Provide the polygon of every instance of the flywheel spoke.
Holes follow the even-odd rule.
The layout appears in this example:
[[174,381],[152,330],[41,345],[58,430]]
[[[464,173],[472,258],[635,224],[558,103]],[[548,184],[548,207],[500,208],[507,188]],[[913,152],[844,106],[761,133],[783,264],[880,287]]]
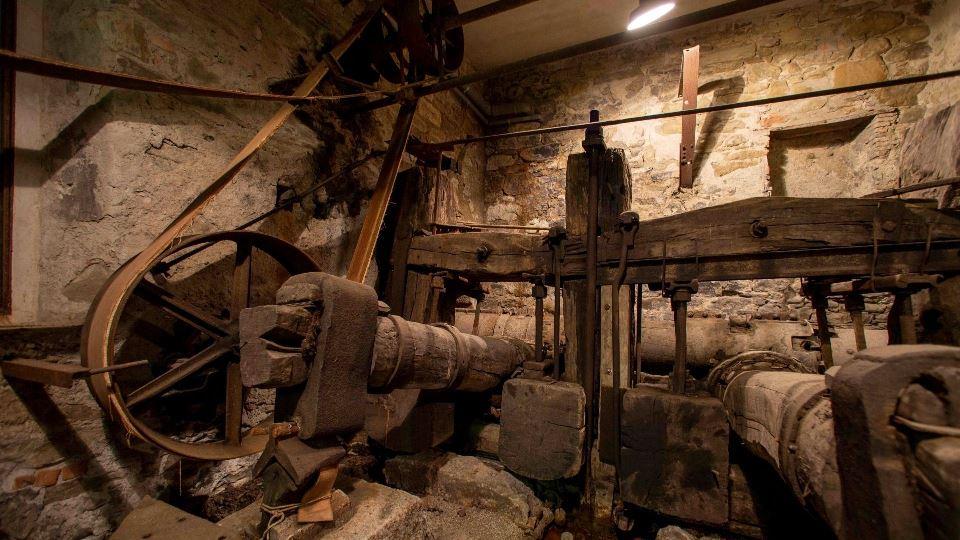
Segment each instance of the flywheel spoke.
[[133,406],[164,393],[179,382],[202,369],[231,351],[234,343],[234,338],[228,338],[217,342],[147,383],[132,392],[125,400],[128,406]]
[[213,337],[218,338],[227,336],[231,333],[224,321],[207,313],[187,302],[177,297],[171,292],[149,281],[143,280],[136,287],[134,291],[136,295],[149,302],[156,305],[169,314],[197,329]]
[[245,393],[242,384],[239,364],[231,361],[227,366],[226,382],[225,421],[224,431],[226,444],[236,446],[240,444],[240,440],[243,406]]

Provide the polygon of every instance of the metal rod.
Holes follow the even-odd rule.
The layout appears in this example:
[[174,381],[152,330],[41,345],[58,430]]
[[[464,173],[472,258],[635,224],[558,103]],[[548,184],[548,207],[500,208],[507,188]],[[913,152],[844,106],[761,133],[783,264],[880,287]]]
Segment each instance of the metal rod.
[[441,30],[444,31],[459,27],[529,4],[538,0],[498,0],[449,18],[444,20],[441,25]]
[[[421,97],[520,71],[543,64],[554,62],[621,45],[649,37],[685,28],[706,22],[782,2],[784,0],[738,0],[652,24],[641,30],[619,33],[524,59],[487,70],[440,81],[431,85],[426,85],[415,91],[415,95]],[[360,112],[374,110],[395,104],[399,101],[395,95],[373,101],[354,110]]]
[[671,380],[671,387],[674,394],[684,394],[686,387],[687,363],[687,300],[671,300],[674,317],[675,337],[675,360]]
[[383,221],[386,209],[390,199],[402,159],[409,137],[418,104],[417,99],[402,104],[395,122],[391,139],[381,169],[377,185],[366,210],[363,225],[346,276],[349,280],[361,283],[364,281]]
[[634,297],[636,305],[635,324],[635,341],[633,354],[631,358],[631,379],[630,383],[631,387],[636,387],[642,380],[642,334],[643,322],[642,324],[643,308],[642,304],[643,298],[643,283],[637,283],[635,290]]
[[598,235],[599,191],[601,161],[604,145],[601,128],[594,124],[599,121],[599,110],[590,110],[591,126],[586,131],[583,145],[588,155],[588,194],[586,254],[586,271],[585,328],[581,353],[581,370],[588,408],[586,416],[587,424],[587,433],[585,481],[585,498],[591,508],[593,503],[592,454],[596,432],[596,414],[599,408],[599,393],[596,388],[599,377],[599,356],[596,349],[596,330],[598,314],[598,290],[597,286],[598,276]]
[[534,284],[533,291],[535,299],[535,361],[539,363],[543,362],[543,343],[544,321],[544,304],[545,288],[540,295],[540,288],[544,288],[542,281]]
[[601,127],[671,118],[687,115],[709,113],[821,97],[927,82],[960,76],[960,69],[936,73],[888,80],[800,93],[728,104],[715,105],[687,110],[682,110],[587,123],[572,124],[457,139],[432,144],[438,147],[446,148],[459,145],[533,135],[582,130],[591,127]]
[[923,182],[906,187],[894,188],[876,192],[862,196],[861,198],[884,198],[938,187],[949,186],[960,184],[960,177],[954,177],[950,178]]
[[812,298],[816,314],[817,324],[817,334],[820,342],[821,358],[826,369],[831,368],[834,364],[832,349],[831,337],[829,327],[829,323],[826,310],[828,305],[828,301],[826,297],[820,294],[815,294]]
[[104,367],[90,369],[86,371],[85,375],[92,375],[116,371],[128,369],[136,367],[145,366],[149,364],[149,360],[140,360],[112,365]]
[[561,361],[560,352],[561,328],[562,291],[559,255],[559,245],[554,251],[553,255],[554,269],[554,305],[553,328],[553,355],[554,379],[561,380],[565,367]]
[[456,224],[440,223],[433,223],[434,226],[444,228],[468,228],[491,229],[529,230],[534,231],[544,231],[549,230],[549,227],[515,225],[497,224],[475,223],[460,223]]

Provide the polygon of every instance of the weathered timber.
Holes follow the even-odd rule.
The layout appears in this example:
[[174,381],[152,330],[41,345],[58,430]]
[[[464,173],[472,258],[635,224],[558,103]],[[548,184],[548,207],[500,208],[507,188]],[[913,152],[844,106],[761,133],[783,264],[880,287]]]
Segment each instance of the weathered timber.
[[449,325],[429,325],[406,321],[398,317],[379,317],[369,380],[370,387],[377,389],[400,388],[415,388],[429,390],[483,391],[495,387],[525,361],[533,360],[533,353],[530,346],[517,340],[501,338],[485,338],[463,333]]
[[[482,281],[490,279],[501,281],[527,281],[523,274],[542,274],[550,271],[551,263],[544,237],[532,234],[489,231],[489,232],[455,233],[416,237],[411,240],[407,264],[424,270],[437,271],[445,270],[461,274]],[[534,258],[531,254],[540,254]]]
[[504,385],[501,415],[501,427],[498,456],[509,469],[523,476],[543,481],[571,478],[579,472],[584,458],[583,453],[585,438],[585,392],[579,384],[549,380],[511,379]]
[[[937,209],[896,200],[765,197],[749,199],[640,223],[635,246],[628,251],[626,284],[692,280],[711,281],[797,277],[835,277],[927,272],[960,273],[960,219],[955,211]],[[484,280],[521,281],[523,273],[539,273],[550,267],[550,251],[541,238],[520,243],[493,235],[483,238],[489,247],[501,254],[496,267],[505,270],[496,275],[490,267],[482,274],[449,252],[434,254],[450,235],[433,236],[431,247],[418,250],[418,264],[435,269],[447,269]],[[564,280],[582,279],[585,274],[583,240],[572,232],[566,246],[562,272]],[[600,282],[612,283],[621,248],[618,235],[600,238]],[[474,255],[482,239],[465,234],[459,238],[457,252]],[[929,238],[931,251],[925,254]]]
[[824,376],[814,374],[783,371],[749,371],[734,377],[722,391],[722,401],[732,428],[751,452],[767,461],[779,472],[796,496],[819,514],[839,534],[841,530],[843,510],[837,466],[832,408]]
[[902,452],[904,442],[901,434],[890,425],[902,391],[912,383],[932,375],[939,369],[960,367],[960,348],[931,345],[896,345],[863,350],[854,359],[841,367],[831,380],[830,387],[832,395],[838,466],[843,493],[845,538],[910,539],[924,538],[923,523],[915,498],[909,469]]
[[[425,202],[429,200],[429,183],[419,168],[412,168],[399,174],[397,181],[399,208],[390,249],[389,262],[390,266],[382,297],[396,314],[404,313],[405,292],[407,283],[407,267],[410,245],[417,232],[427,228],[430,220],[430,208]],[[386,273],[385,269],[381,269],[381,273]]]
[[368,394],[367,398],[365,430],[371,439],[390,450],[411,453],[420,452],[438,445],[449,439],[454,434],[454,403],[439,401],[421,401],[421,391],[414,389],[399,389],[386,394]]
[[621,492],[624,501],[673,517],[718,526],[726,524],[729,517],[728,473],[729,465],[729,431],[721,402],[714,397],[677,395],[656,387],[643,385],[625,390],[622,405],[622,455]]

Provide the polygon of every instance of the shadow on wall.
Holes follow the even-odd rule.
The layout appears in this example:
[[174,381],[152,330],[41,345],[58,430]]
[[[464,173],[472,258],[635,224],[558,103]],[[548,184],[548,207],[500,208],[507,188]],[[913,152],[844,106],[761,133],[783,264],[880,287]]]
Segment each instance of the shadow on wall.
[[[735,115],[735,111],[721,111],[705,114],[696,148],[693,169],[693,176],[695,181],[699,179],[700,173],[708,157],[715,148],[720,135],[731,118]],[[698,94],[714,93],[709,106],[738,102],[745,89],[745,81],[741,75],[729,78],[716,80],[703,84],[698,89]]]
[[[11,379],[7,382],[43,432],[47,441],[56,449],[61,456],[68,456],[71,462],[84,464],[87,470],[77,478],[85,492],[97,498],[106,496],[104,503],[110,512],[105,515],[114,527],[131,509],[130,501],[106,470],[102,467],[97,455],[73,428],[70,420],[53,400],[44,386]],[[106,426],[104,432],[110,435],[110,446],[116,459],[120,462],[125,473],[135,477],[129,480],[131,484],[141,484],[145,479],[140,471],[143,456],[128,448],[123,440],[123,436],[114,426]]]

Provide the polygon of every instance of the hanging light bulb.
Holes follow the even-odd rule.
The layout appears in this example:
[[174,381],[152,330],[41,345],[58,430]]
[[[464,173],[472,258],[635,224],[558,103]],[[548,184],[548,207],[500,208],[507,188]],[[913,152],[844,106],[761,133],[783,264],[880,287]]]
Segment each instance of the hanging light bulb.
[[628,32],[648,25],[661,18],[676,7],[675,2],[666,2],[659,0],[639,0],[639,4],[637,8],[631,12],[627,28]]

